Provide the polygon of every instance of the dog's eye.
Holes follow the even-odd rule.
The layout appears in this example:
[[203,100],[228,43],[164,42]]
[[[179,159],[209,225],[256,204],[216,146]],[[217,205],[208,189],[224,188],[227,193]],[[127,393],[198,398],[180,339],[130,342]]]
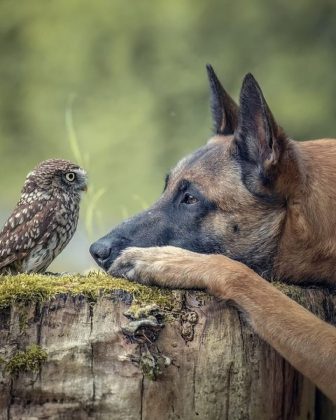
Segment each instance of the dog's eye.
[[182,202],[184,204],[194,204],[198,202],[198,200],[195,196],[191,195],[193,194],[185,193],[183,197]]

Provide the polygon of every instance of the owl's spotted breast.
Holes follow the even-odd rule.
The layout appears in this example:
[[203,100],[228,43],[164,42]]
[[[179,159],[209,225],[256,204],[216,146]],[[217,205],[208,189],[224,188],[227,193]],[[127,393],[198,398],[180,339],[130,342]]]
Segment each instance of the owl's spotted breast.
[[50,216],[47,230],[44,236],[46,240],[37,242],[35,246],[29,254],[22,261],[22,271],[27,272],[44,272],[54,259],[62,252],[73,236],[76,230],[79,216],[79,203],[72,203],[67,207],[62,204],[60,204],[58,208],[54,203],[50,207]]

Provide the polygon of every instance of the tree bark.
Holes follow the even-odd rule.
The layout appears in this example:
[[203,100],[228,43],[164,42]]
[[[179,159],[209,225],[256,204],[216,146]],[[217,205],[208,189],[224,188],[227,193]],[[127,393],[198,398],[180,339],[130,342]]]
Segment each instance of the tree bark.
[[[60,295],[46,303],[15,304],[0,311],[0,355],[3,361],[0,376],[0,419],[128,419],[132,420],[199,419],[254,419],[258,420],[285,419],[317,419],[330,420],[336,418],[335,409],[329,401],[319,393],[311,383],[301,375],[251,330],[240,313],[228,304],[199,292],[176,292],[176,306],[171,312],[163,311],[154,305],[128,312],[133,295],[118,290],[93,302],[82,296]],[[331,323],[336,323],[336,296],[319,289],[302,289],[286,286],[284,290],[306,307]],[[37,344],[47,351],[47,359],[35,372],[24,368],[13,372],[5,368],[19,350],[25,351],[31,344]]]

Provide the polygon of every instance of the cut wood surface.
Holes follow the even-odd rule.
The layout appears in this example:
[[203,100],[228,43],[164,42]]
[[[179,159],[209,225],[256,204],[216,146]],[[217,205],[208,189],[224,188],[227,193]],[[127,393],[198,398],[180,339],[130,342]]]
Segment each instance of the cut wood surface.
[[[96,280],[92,275],[87,283],[93,284],[92,289],[87,285],[85,277],[79,277],[80,281],[58,278],[39,276],[39,282],[34,292],[33,277],[0,279],[0,419],[162,419],[257,419],[336,419],[335,408],[315,388],[251,330],[241,314],[228,304],[200,292],[188,291],[166,291],[140,286],[99,275]],[[277,285],[286,293],[322,318],[336,325],[336,295],[321,289],[307,289],[291,286]],[[50,283],[56,288],[47,289]]]

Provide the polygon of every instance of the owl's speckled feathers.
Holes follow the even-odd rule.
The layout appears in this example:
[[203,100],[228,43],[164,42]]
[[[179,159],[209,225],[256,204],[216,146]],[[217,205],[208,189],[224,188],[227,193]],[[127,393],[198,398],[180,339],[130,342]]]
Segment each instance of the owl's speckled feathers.
[[76,229],[78,220],[81,192],[86,190],[87,186],[86,172],[77,165],[65,160],[57,159],[51,159],[42,162],[31,172],[27,176],[25,183],[21,192],[21,197],[14,210],[0,233],[0,273],[39,272],[44,272],[56,256],[61,252],[71,239]]

